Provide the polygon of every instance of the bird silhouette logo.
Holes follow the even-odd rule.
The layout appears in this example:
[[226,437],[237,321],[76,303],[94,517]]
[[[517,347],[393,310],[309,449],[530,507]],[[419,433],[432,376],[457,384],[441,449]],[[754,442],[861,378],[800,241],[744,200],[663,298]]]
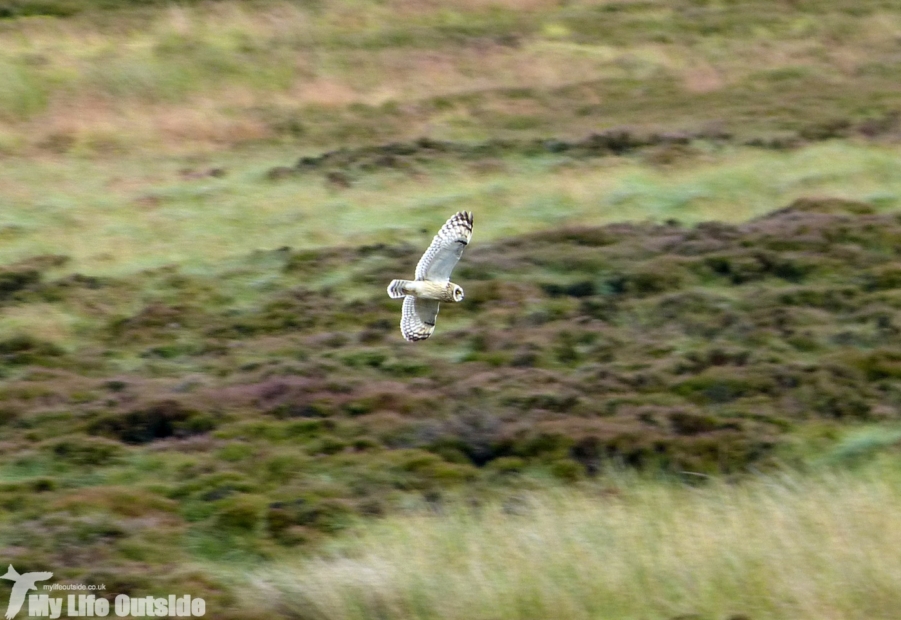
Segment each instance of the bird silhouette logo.
[[7,572],[1,578],[10,580],[14,582],[12,589],[8,606],[5,616],[7,620],[11,620],[20,610],[25,600],[28,590],[37,590],[34,582],[50,579],[54,574],[50,572],[31,572],[20,574],[16,571],[12,565],[9,565]]

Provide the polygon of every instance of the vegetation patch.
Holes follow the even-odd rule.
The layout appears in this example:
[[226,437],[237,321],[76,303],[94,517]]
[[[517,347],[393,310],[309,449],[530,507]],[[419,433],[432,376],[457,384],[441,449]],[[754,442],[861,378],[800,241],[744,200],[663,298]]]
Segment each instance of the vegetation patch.
[[150,404],[143,408],[117,415],[111,414],[104,415],[91,423],[89,430],[92,434],[113,436],[128,444],[141,444],[171,437],[184,437],[208,432],[214,428],[215,424],[211,416],[201,414],[188,408],[173,399]]
[[[649,131],[627,127],[618,127],[595,133],[578,140],[567,140],[555,137],[525,139],[494,139],[473,143],[438,140],[425,137],[413,141],[331,150],[316,156],[303,156],[292,166],[276,166],[267,171],[266,178],[275,181],[306,174],[321,172],[326,181],[340,187],[347,187],[364,175],[382,171],[421,172],[429,165],[468,162],[494,162],[503,157],[524,157],[531,158],[555,156],[562,162],[572,162],[632,154],[642,154],[659,163],[672,163],[691,155],[693,145],[704,147],[740,146],[781,150],[794,149],[836,137],[803,127],[779,142],[768,141],[755,137],[739,137],[727,132],[706,130],[674,133]],[[845,128],[849,134],[872,136],[870,120],[855,124],[847,122]],[[851,201],[834,200],[836,210],[849,210]],[[863,212],[872,212],[872,206],[857,202],[856,210]],[[795,208],[802,211],[807,204],[802,200]],[[829,211],[829,206],[821,205],[815,209]]]

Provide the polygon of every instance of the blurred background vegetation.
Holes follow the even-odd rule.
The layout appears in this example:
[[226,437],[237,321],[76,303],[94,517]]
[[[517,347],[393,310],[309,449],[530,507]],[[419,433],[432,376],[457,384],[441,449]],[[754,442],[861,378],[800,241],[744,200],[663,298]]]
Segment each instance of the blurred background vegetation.
[[[901,172],[901,6],[886,0],[456,0],[304,1],[0,0],[0,560],[24,570],[52,570],[58,582],[105,583],[109,593],[203,596],[216,618],[849,618],[893,618],[901,602],[898,559],[901,425]],[[455,273],[467,300],[443,309],[435,337],[416,346],[399,338],[399,305],[384,294],[388,280],[409,275],[437,227],[462,208],[476,212],[475,240]]]

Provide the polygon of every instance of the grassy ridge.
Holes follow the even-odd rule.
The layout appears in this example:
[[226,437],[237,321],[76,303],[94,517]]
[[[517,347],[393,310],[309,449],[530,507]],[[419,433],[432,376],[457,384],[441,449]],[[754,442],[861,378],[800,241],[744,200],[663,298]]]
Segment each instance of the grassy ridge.
[[813,193],[868,201],[883,210],[897,207],[901,193],[895,174],[898,147],[831,141],[797,150],[777,151],[717,145],[701,140],[689,145],[645,149],[632,155],[581,159],[564,154],[481,156],[459,161],[427,161],[362,173],[353,168],[333,168],[350,187],[330,181],[331,168],[276,180],[266,179],[273,166],[294,162],[296,151],[283,149],[192,158],[107,161],[77,160],[9,160],[0,171],[0,184],[6,207],[0,215],[0,257],[6,263],[42,253],[62,253],[71,259],[64,269],[99,275],[125,274],[146,268],[177,264],[193,269],[215,269],[218,261],[250,252],[280,247],[309,248],[353,244],[412,242],[426,245],[438,220],[459,209],[471,209],[479,215],[478,243],[559,225],[596,225],[629,219],[694,223],[711,219],[739,222]]

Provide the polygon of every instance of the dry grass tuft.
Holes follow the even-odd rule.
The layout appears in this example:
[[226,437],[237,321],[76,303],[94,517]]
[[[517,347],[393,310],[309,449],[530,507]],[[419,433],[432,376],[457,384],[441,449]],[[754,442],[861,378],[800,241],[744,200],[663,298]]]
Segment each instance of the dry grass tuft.
[[896,477],[871,473],[864,475],[831,474],[812,479],[769,478],[735,486],[719,482],[700,488],[631,481],[598,494],[596,490],[532,495],[475,510],[458,506],[445,513],[394,518],[371,526],[340,552],[301,564],[274,567],[254,575],[255,589],[270,606],[283,608],[297,618],[518,618],[668,618],[681,617],[726,618],[738,614],[757,619],[797,618],[864,619],[892,617],[900,604],[901,557],[893,551],[901,544],[901,528],[894,516],[901,507],[901,488]]

